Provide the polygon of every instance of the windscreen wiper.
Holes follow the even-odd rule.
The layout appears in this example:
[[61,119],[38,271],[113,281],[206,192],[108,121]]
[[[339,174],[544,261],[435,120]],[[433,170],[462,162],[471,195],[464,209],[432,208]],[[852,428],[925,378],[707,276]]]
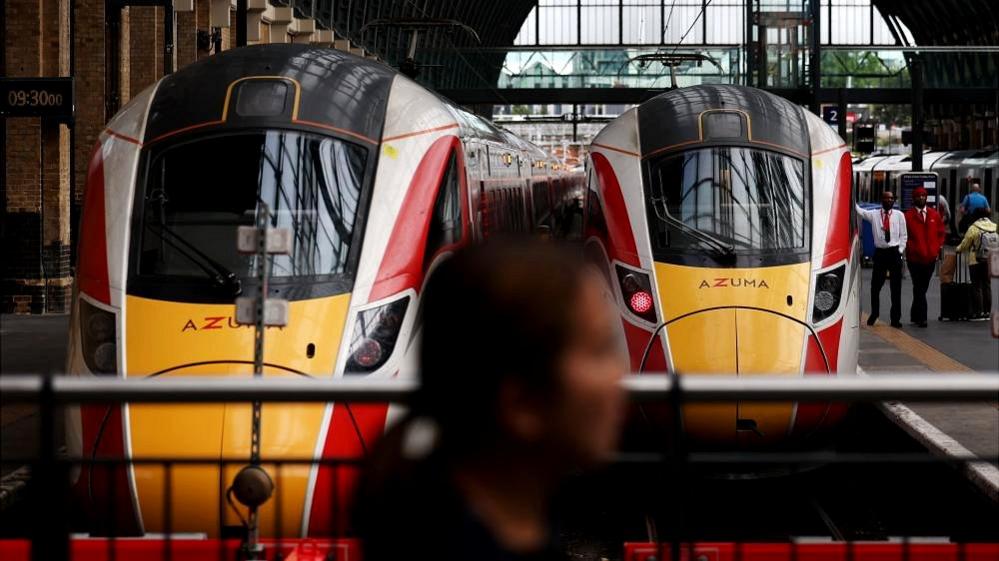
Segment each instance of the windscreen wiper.
[[146,226],[162,240],[200,268],[217,286],[229,289],[234,297],[242,293],[241,281],[236,274],[217,261],[213,259],[164,223],[154,224],[147,222]]
[[730,258],[735,256],[734,246],[723,241],[699,229],[688,225],[682,221],[672,216],[666,208],[665,199],[652,197],[652,200],[654,208],[658,217],[666,223],[675,227],[708,246],[716,257]]

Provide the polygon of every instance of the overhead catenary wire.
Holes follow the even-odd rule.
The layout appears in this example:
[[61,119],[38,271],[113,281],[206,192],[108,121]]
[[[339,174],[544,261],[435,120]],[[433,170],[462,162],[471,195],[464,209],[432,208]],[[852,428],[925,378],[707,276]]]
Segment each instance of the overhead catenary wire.
[[707,0],[703,4],[697,15],[691,23],[669,55],[675,54],[678,49],[683,43],[686,38],[698,22],[704,15],[707,8],[713,0]]

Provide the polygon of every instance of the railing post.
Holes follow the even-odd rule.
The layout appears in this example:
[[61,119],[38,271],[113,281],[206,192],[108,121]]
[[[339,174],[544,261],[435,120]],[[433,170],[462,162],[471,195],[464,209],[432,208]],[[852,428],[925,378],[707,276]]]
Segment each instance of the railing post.
[[38,399],[39,409],[39,446],[31,478],[33,491],[30,495],[32,513],[34,520],[32,538],[32,561],[60,561],[69,559],[68,525],[66,498],[68,494],[68,481],[66,472],[56,455],[56,404],[52,384],[52,375],[46,375],[43,379],[43,385]]

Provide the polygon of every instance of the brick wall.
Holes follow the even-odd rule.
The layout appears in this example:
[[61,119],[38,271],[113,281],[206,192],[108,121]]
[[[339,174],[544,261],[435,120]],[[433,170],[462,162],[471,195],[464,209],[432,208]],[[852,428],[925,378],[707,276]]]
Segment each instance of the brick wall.
[[[163,75],[164,38],[163,7],[131,6],[121,10],[119,26],[109,28],[106,19],[106,0],[11,0],[1,3],[5,18],[5,74],[9,76],[70,76],[70,53],[75,53],[74,65],[76,113],[74,127],[27,118],[6,121],[3,181],[0,204],[0,312],[37,313],[62,311],[67,308],[72,285],[73,263],[88,164],[100,134],[110,117],[109,108],[120,107]],[[208,0],[196,0],[193,13],[176,13],[175,64],[178,68],[215,53],[212,47],[198,49],[198,30],[210,35]],[[223,50],[235,44],[234,13],[230,12],[230,27],[220,30]],[[70,6],[75,6],[75,34],[69,37]],[[109,77],[117,73],[118,89],[110,88]],[[118,51],[108,53],[116,39]]]
[[[70,146],[68,129],[63,125],[34,118],[9,119],[6,124],[5,187],[0,246],[4,250],[0,262],[0,311],[25,313],[60,312],[66,310],[71,282],[69,263],[69,211],[70,197],[69,156]],[[13,77],[58,76],[68,74],[68,0],[23,0],[4,3],[7,30],[17,30],[4,35],[6,74]]]
[[79,214],[89,161],[101,131],[106,121],[105,95],[106,75],[105,0],[75,0],[75,28],[74,33],[75,63],[76,116],[74,147],[74,158],[71,227],[71,238],[73,247],[77,239]]
[[163,66],[163,40],[164,36],[163,25],[163,11],[162,7],[146,6],[130,6],[129,11],[129,55],[127,60],[130,71],[130,87],[131,95],[136,95],[152,84],[162,76]]

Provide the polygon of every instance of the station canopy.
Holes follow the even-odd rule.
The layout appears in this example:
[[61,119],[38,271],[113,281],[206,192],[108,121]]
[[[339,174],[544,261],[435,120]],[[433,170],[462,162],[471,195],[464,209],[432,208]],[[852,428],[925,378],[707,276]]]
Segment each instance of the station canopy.
[[[643,74],[664,75],[662,67],[620,66],[638,53],[670,51],[707,54],[711,63],[680,70],[698,77],[696,83],[754,83],[746,79],[747,63],[747,0],[372,0],[351,2],[340,0],[288,0],[301,16],[312,17],[398,67],[405,61],[415,27],[421,27],[416,45],[417,80],[444,93],[471,89],[597,87],[639,88],[666,87],[669,83],[642,81]],[[973,46],[999,46],[999,4],[994,0],[819,0],[822,51],[823,87],[858,87],[847,75],[868,81],[860,87],[908,88],[906,69],[909,54],[896,50],[903,45],[965,47],[962,51],[924,53],[927,87],[997,89],[997,52],[972,52]],[[779,76],[758,82],[766,87],[811,87],[798,77],[808,74],[809,0],[752,0],[753,9],[778,14],[801,14],[804,31],[789,32],[778,24],[767,31],[767,48],[776,48]],[[576,69],[591,65],[583,74],[616,74],[609,80],[586,82],[586,75],[570,81],[559,65],[573,54],[550,55],[554,53],[603,52],[584,61],[574,60]],[[873,55],[879,69],[872,73],[868,63]],[[895,53],[890,56],[879,56],[878,50]],[[795,61],[794,52],[807,52]],[[754,42],[759,32],[750,30]]]

